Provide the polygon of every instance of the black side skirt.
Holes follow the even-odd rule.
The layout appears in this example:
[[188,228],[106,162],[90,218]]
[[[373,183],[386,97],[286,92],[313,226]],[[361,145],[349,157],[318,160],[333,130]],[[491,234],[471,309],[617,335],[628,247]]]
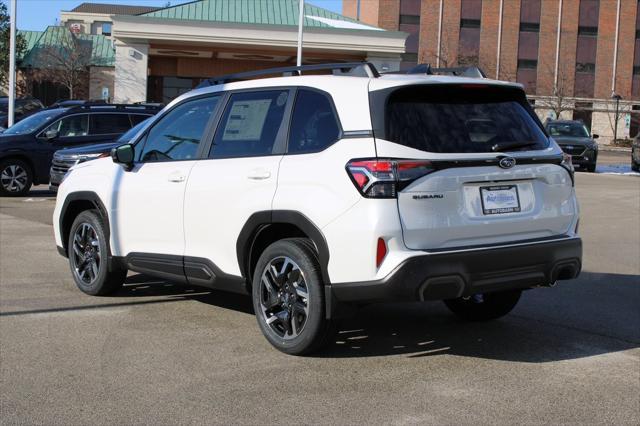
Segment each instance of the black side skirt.
[[248,289],[245,278],[225,273],[208,259],[195,257],[146,253],[131,253],[124,257],[113,257],[112,262],[117,263],[130,270],[169,281],[212,289],[218,289],[243,294],[248,294]]

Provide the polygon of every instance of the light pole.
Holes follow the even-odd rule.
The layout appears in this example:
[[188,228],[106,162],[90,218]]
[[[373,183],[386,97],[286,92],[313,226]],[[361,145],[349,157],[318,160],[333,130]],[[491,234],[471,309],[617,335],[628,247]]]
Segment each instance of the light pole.
[[304,16],[304,0],[299,0],[299,14],[298,33],[297,56],[297,66],[302,66],[302,56],[303,38]]
[[10,42],[9,65],[9,75],[8,124],[7,122],[9,128],[14,124],[15,104],[15,80],[16,74],[15,70],[16,60],[16,23],[17,15],[16,6],[17,0],[11,0],[10,25]]
[[613,142],[615,145],[617,138],[617,131],[619,116],[619,103],[622,98],[620,95],[613,92],[611,98],[616,101],[615,102],[615,106],[614,127],[614,137]]

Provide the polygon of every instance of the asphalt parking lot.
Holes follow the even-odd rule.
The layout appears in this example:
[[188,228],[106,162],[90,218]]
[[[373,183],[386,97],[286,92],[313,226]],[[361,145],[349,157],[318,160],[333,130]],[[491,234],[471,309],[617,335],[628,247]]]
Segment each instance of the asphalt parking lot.
[[0,199],[0,424],[168,424],[179,423],[260,424],[285,423],[391,424],[640,424],[640,177],[578,173],[576,186],[582,209],[580,230],[584,241],[584,271],[578,280],[560,282],[556,287],[526,292],[512,315],[491,323],[469,324],[457,320],[439,303],[371,306],[341,324],[335,343],[325,352],[310,358],[289,357],[273,350],[259,332],[248,297],[181,287],[133,274],[122,291],[113,297],[88,297],[75,288],[65,259],[56,254],[50,221],[55,199],[46,190],[38,188],[27,198]]

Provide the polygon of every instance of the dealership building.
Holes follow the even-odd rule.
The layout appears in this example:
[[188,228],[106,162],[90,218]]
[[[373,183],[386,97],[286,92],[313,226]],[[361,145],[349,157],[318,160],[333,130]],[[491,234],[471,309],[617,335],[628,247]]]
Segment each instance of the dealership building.
[[612,140],[616,105],[619,111],[617,126],[618,138],[635,137],[640,127],[640,3],[636,0],[343,0],[343,14],[367,24],[393,31],[402,31],[409,34],[401,66],[406,69],[420,62],[442,67],[465,65],[479,65],[488,77],[521,82],[541,118],[555,118],[558,110],[560,118],[581,119],[606,142]]
[[[146,7],[84,3],[72,10],[61,12],[61,24],[73,31],[110,37],[115,47],[113,74],[100,81],[94,78],[94,86],[104,85],[114,101],[125,103],[142,101],[166,102],[195,87],[202,79],[222,74],[292,65],[296,62],[299,4],[297,0],[199,0],[158,9]],[[390,31],[358,21],[307,3],[304,10],[304,50],[303,63],[308,64],[326,62],[371,61],[382,70],[398,70],[408,34],[398,31]]]

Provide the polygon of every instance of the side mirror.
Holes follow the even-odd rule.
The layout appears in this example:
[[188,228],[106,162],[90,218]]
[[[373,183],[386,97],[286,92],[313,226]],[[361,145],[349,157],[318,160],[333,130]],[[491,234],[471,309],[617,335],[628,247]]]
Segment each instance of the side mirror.
[[592,134],[592,138],[594,139],[598,139],[599,137],[599,135],[597,134]]
[[125,170],[129,170],[133,167],[134,159],[134,150],[132,145],[128,144],[126,144],[113,148],[111,151],[111,155],[113,162],[125,166]]
[[57,130],[55,129],[50,129],[46,131],[45,130],[44,136],[47,141],[50,141],[58,137],[59,134]]

